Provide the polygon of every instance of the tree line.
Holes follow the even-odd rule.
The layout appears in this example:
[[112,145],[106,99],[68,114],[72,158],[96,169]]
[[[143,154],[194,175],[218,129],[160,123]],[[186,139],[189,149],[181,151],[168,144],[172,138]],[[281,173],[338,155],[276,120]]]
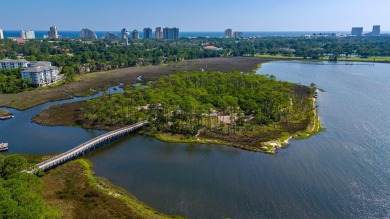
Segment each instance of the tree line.
[[20,69],[11,69],[13,70],[5,69],[0,69],[0,93],[17,93],[30,89],[31,79],[27,80],[23,79],[21,76]]
[[[49,61],[58,66],[68,81],[73,81],[77,75],[97,71],[136,66],[156,65],[184,60],[217,57],[246,56],[254,56],[260,54],[294,56],[315,59],[331,54],[334,61],[340,55],[348,55],[355,54],[361,57],[378,56],[390,56],[390,37],[314,37],[310,38],[300,37],[269,37],[234,39],[212,38],[183,38],[171,41],[152,40],[133,40],[128,47],[116,41],[102,40],[88,41],[76,39],[64,39],[52,42],[47,40],[30,40],[24,44],[18,44],[11,40],[0,40],[0,59],[8,58],[15,59],[19,57],[23,57],[30,61]],[[203,49],[207,45],[212,45],[223,49],[219,50]],[[24,90],[20,87],[12,90]]]
[[60,218],[60,214],[57,209],[50,207],[44,202],[43,198],[38,194],[43,188],[42,180],[35,175],[21,171],[31,168],[33,164],[29,164],[23,156],[16,154],[7,156],[0,156],[0,218],[16,218],[21,219],[32,218]]

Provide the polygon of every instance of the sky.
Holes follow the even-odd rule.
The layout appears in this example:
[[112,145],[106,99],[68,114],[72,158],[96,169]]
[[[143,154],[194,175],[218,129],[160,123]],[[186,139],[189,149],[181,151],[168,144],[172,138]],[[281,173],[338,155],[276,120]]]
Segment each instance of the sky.
[[84,28],[89,28],[95,31],[114,31],[124,28],[141,30],[145,27],[178,27],[182,31],[223,31],[229,27],[236,31],[349,31],[353,26],[364,27],[365,32],[371,31],[373,25],[381,25],[381,31],[390,31],[390,0],[191,0],[60,0],[4,0],[0,5],[0,28],[7,30],[48,30],[50,26],[57,26],[59,30],[80,30]]

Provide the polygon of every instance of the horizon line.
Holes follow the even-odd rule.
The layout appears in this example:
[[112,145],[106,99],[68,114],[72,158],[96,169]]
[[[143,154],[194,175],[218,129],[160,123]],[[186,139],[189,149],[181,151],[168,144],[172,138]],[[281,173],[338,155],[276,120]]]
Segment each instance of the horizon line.
[[[238,30],[236,31],[243,32],[349,32],[352,30]],[[186,32],[223,32],[227,29],[223,30],[181,30],[179,31]],[[49,28],[48,30],[30,29],[4,29],[0,28],[1,29],[4,31],[19,31],[23,30],[32,31],[49,31]],[[122,30],[92,30],[91,28],[92,31],[97,32],[102,32],[106,31],[113,32],[119,32]],[[82,31],[80,30],[75,30],[66,29],[62,30],[56,30],[59,31]],[[390,30],[381,30],[381,32],[390,32]],[[139,29],[135,29],[133,30],[137,30]],[[139,30],[144,30],[142,29],[141,29]]]

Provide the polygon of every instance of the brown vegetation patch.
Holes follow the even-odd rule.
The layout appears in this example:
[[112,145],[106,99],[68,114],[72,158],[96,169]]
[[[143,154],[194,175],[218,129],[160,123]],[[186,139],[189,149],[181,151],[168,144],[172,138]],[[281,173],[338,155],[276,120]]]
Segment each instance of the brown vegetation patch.
[[5,110],[0,110],[0,117],[12,116],[11,115],[13,114]]
[[50,171],[44,176],[42,178],[46,186],[42,194],[48,204],[58,207],[62,214],[63,218],[139,218],[136,214],[132,212],[127,206],[120,201],[100,192],[94,188],[88,185],[87,177],[83,173],[84,168],[79,162],[71,162],[65,164]]
[[81,102],[67,103],[53,106],[43,111],[38,115],[33,118],[32,121],[42,125],[51,126],[69,126],[86,128],[104,130],[114,130],[123,127],[123,125],[109,124],[99,123],[92,121],[86,119],[82,110],[83,106],[86,102],[82,101]]
[[100,91],[108,87],[116,85],[120,83],[129,84],[135,83],[137,76],[142,75],[144,81],[150,81],[155,80],[161,76],[182,71],[187,71],[212,70],[226,72],[234,71],[245,72],[253,71],[260,64],[271,60],[272,59],[245,57],[233,57],[223,58],[214,58],[194,60],[184,61],[165,65],[138,67],[119,69],[107,72],[100,72],[87,74],[81,77],[81,80],[72,83],[68,83],[57,87],[46,88],[14,94],[0,94],[0,106],[10,107],[23,110],[47,102],[71,98],[70,95],[75,96],[85,96],[90,95],[90,90],[92,89]]

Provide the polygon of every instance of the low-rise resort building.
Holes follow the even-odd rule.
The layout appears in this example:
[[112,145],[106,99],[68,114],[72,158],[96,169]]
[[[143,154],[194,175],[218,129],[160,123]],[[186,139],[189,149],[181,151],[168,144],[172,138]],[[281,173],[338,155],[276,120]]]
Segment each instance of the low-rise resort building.
[[50,62],[41,61],[39,62],[30,63],[27,68],[26,68],[21,71],[22,77],[22,78],[27,80],[31,78],[31,85],[35,87],[38,87],[45,86],[59,81],[63,78],[57,73],[59,73],[58,69],[56,66],[52,66]]
[[27,61],[23,59],[17,60],[6,59],[4,60],[0,60],[0,69],[14,69],[21,68],[21,77],[26,80],[30,80],[31,86],[35,87],[39,87],[48,85],[62,80],[62,76],[59,74],[58,67],[52,66],[51,62],[44,61],[32,62]]
[[24,68],[28,67],[29,61],[28,61],[24,59],[13,60],[11,59],[3,59],[5,60],[0,60],[0,69],[11,69]]

